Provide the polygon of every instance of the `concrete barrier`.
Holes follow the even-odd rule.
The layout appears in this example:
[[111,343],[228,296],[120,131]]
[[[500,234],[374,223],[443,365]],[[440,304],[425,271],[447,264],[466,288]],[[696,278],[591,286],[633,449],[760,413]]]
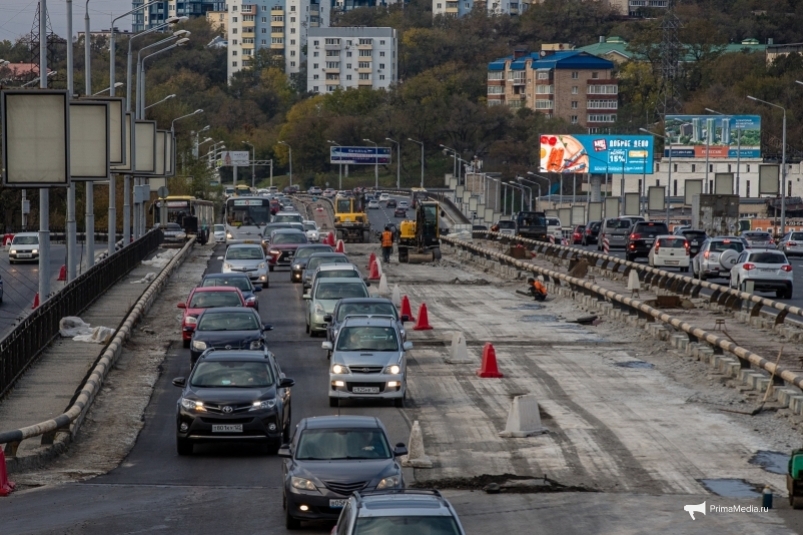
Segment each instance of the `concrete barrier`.
[[514,397],[509,413],[505,430],[499,434],[500,437],[507,438],[524,438],[544,433],[548,430],[542,426],[541,421],[539,407],[535,395],[529,394]]

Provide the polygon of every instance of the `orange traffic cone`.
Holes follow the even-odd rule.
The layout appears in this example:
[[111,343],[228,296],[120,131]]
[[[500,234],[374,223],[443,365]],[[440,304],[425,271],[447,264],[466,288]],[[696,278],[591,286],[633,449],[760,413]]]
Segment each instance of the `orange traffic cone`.
[[431,330],[432,328],[428,321],[428,314],[426,304],[422,303],[420,306],[418,314],[418,319],[415,326],[414,325],[413,330]]
[[330,232],[328,235],[327,240],[327,244],[334,247],[335,245],[335,234],[334,232]]
[[374,264],[376,260],[376,256],[374,252],[370,253],[368,264],[368,268],[370,269],[373,264]]
[[381,276],[379,272],[379,267],[377,262],[374,262],[371,266],[370,270],[369,279],[367,280],[373,281],[377,281],[381,279]]
[[66,269],[66,265],[62,265],[60,268],[59,274],[57,280],[58,281],[66,281],[67,277]]
[[0,448],[0,497],[8,496],[15,488],[15,484],[8,480],[5,456],[2,448]]
[[410,302],[407,296],[403,295],[401,301],[401,309],[400,316],[408,316],[408,321],[415,321],[415,318],[412,313],[411,308]]
[[39,306],[40,302],[40,297],[38,291],[35,295],[32,307],[32,309],[36,309]]
[[484,378],[500,378],[504,375],[499,371],[496,358],[495,350],[492,344],[488,342],[484,346],[483,350],[481,368],[477,372],[477,376]]
[[340,253],[345,253],[345,248],[343,240],[338,240],[336,245],[335,252]]

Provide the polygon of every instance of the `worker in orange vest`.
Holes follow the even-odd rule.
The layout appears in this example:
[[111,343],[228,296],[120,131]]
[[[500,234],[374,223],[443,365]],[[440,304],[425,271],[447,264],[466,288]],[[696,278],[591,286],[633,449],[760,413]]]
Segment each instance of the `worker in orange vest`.
[[533,278],[528,278],[529,291],[536,301],[544,301],[547,296],[547,290],[545,286],[541,281],[541,277],[537,280]]
[[381,235],[381,243],[383,259],[384,263],[389,263],[390,259],[393,249],[393,234],[390,230],[390,226],[386,226],[384,230]]

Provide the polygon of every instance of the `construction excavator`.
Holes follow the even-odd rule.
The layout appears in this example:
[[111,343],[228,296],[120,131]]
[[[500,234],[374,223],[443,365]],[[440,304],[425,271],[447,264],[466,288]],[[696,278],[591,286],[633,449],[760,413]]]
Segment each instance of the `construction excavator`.
[[334,203],[334,225],[338,239],[341,239],[345,242],[367,243],[370,238],[370,223],[366,211],[366,205],[364,193],[359,192],[349,196],[336,196]]
[[440,221],[441,213],[440,204],[436,201],[425,201],[421,200],[416,203],[415,210],[416,219],[402,221],[399,227],[398,246],[399,263],[420,263],[439,260],[441,256],[440,245]]

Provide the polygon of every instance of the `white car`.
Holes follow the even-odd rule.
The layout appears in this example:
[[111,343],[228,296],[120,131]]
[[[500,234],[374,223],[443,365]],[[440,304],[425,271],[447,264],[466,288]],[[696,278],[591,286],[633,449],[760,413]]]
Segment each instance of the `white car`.
[[303,223],[305,233],[309,242],[313,243],[317,243],[320,239],[320,234],[319,229],[315,221],[309,220],[304,220]]
[[557,218],[548,217],[546,218],[547,226],[547,236],[553,236],[559,244],[563,237],[561,220]]
[[368,209],[379,209],[380,207],[379,202],[375,200],[371,200],[368,204]]
[[791,299],[793,294],[793,272],[792,267],[784,253],[780,251],[747,249],[740,254],[730,272],[730,287],[746,292],[748,287],[748,283],[752,283],[754,291],[775,291],[778,299]]
[[689,270],[690,262],[690,246],[685,237],[681,236],[662,235],[656,237],[655,242],[648,254],[648,264],[652,267],[676,267],[685,272]]
[[379,201],[381,202],[385,202],[389,200],[390,199],[390,195],[387,193],[382,193],[381,195],[380,193]]
[[226,243],[227,239],[227,233],[226,235],[225,225],[221,224],[214,224],[213,227],[213,236],[216,243]]
[[220,258],[223,262],[222,273],[245,273],[253,283],[261,284],[265,288],[269,287],[268,270],[268,262],[265,256],[263,248],[260,244],[235,244],[228,247],[226,251],[225,256]]
[[397,207],[400,208],[408,209],[409,207],[409,202],[406,200],[400,200]]
[[9,263],[13,264],[20,261],[38,261],[39,255],[39,236],[37,232],[25,232],[15,234],[10,246],[9,253]]

